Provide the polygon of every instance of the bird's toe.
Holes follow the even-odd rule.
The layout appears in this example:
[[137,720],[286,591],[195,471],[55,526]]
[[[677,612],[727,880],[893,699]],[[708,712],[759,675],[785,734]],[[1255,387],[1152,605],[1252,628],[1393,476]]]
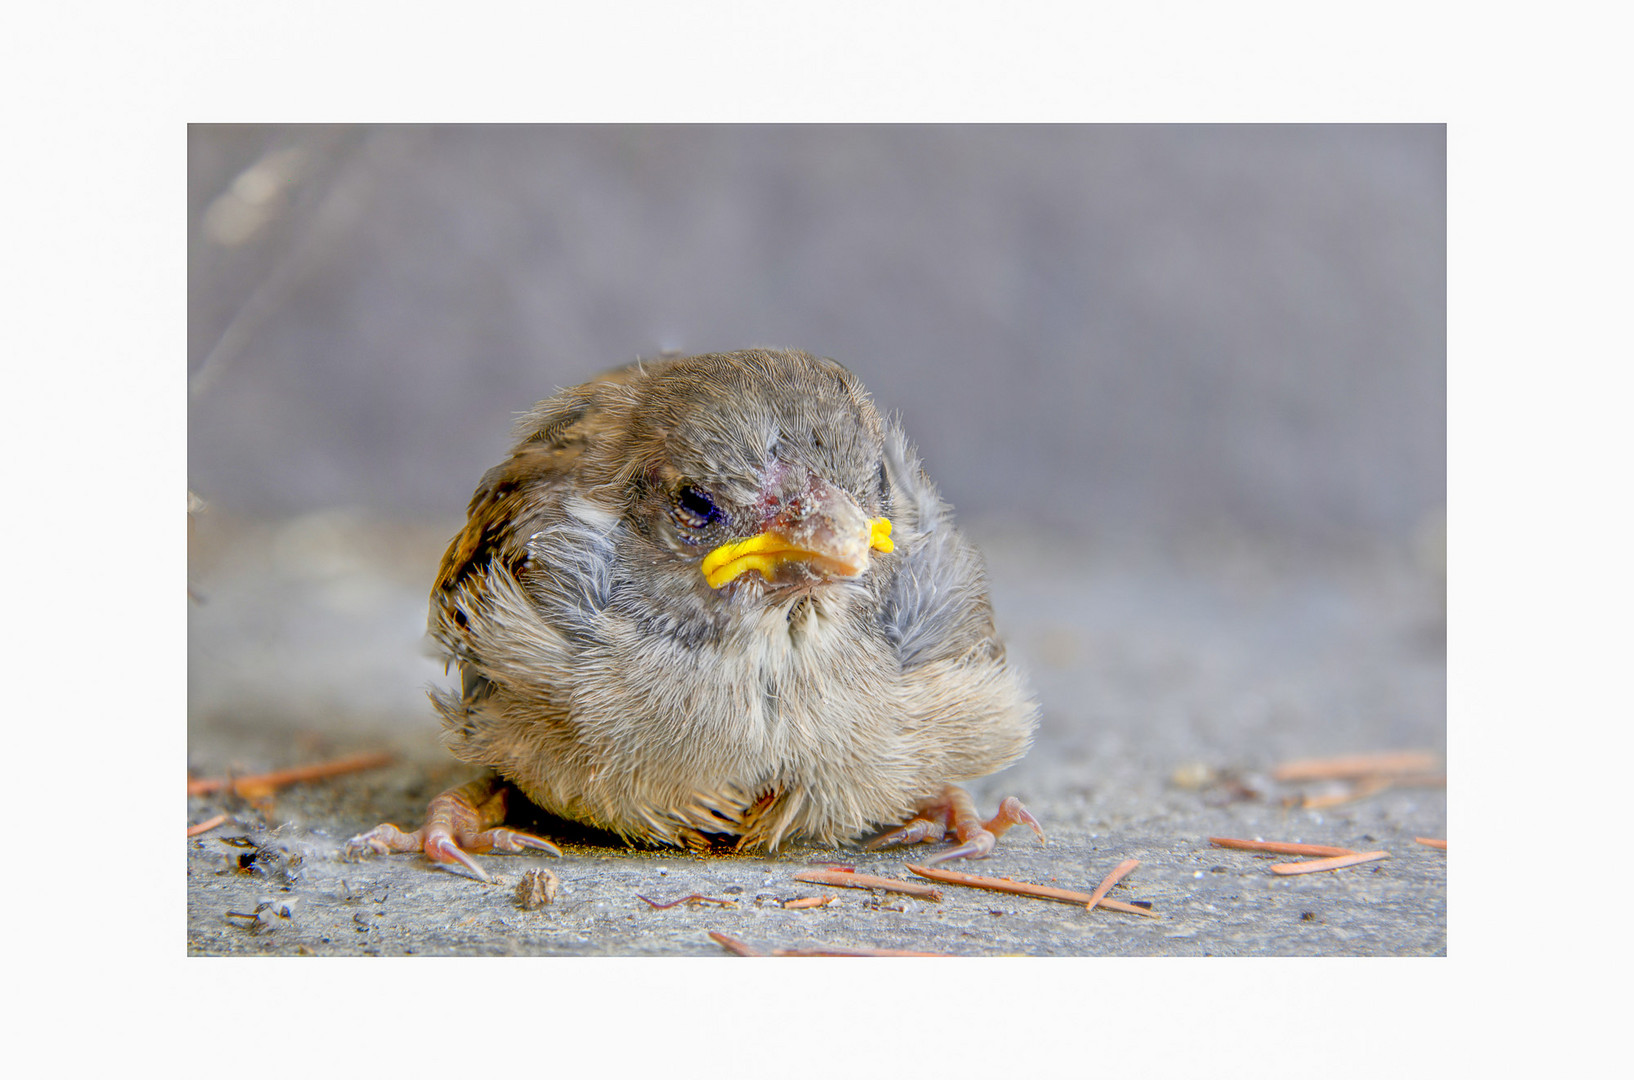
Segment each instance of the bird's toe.
[[876,850],[883,847],[901,844],[910,844],[940,840],[946,833],[946,823],[926,817],[916,817],[903,826],[880,835],[867,842],[864,846],[865,850]]

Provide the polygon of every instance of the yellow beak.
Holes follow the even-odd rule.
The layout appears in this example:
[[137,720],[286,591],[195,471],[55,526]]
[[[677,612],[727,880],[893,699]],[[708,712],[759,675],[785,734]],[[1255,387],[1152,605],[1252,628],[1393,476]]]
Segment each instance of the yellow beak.
[[718,588],[747,572],[757,571],[769,582],[778,568],[787,561],[803,561],[816,564],[825,572],[838,576],[854,577],[867,569],[870,549],[890,553],[894,546],[890,536],[892,524],[888,518],[880,517],[866,520],[868,532],[865,544],[860,536],[835,544],[800,546],[777,530],[770,529],[755,536],[721,545],[709,553],[699,565],[711,588]]

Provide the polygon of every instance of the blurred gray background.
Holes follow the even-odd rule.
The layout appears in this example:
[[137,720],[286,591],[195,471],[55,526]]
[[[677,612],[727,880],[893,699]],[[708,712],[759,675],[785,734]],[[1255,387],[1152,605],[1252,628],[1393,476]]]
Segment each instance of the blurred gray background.
[[480,474],[502,454],[511,417],[555,389],[639,356],[760,346],[797,346],[852,366],[884,407],[899,410],[934,476],[963,517],[1148,544],[1187,530],[1225,528],[1299,545],[1404,540],[1445,503],[1445,132],[1441,126],[623,126],[310,128],[193,126],[190,130],[190,484],[216,507],[267,516],[355,506],[388,516],[455,518]]
[[[221,811],[320,856],[380,820],[415,821],[430,795],[457,778],[423,689],[445,676],[423,648],[427,590],[479,476],[505,453],[512,418],[559,387],[658,351],[790,346],[839,359],[903,419],[933,475],[988,558],[998,625],[1040,694],[1042,721],[1033,753],[973,790],[984,806],[1018,793],[1049,828],[1049,849],[1006,841],[989,871],[1090,889],[1112,862],[1132,855],[1164,918],[1128,925],[949,903],[935,924],[977,952],[1199,954],[1445,952],[1445,857],[1411,838],[1446,835],[1445,790],[1402,787],[1319,811],[1264,778],[1269,765],[1292,756],[1446,746],[1444,503],[1446,499],[1446,140],[1443,126],[783,127],[193,127],[189,129],[189,478],[204,507],[190,515],[188,768],[202,775],[264,770],[363,748],[398,752],[393,768],[282,794],[274,805],[194,797],[189,821]],[[523,933],[498,899],[404,856],[357,867],[309,858],[297,931],[260,937],[224,918],[264,886],[221,869],[221,845],[206,836],[190,843],[190,952],[719,952],[696,926],[665,935],[619,882],[650,889],[666,861],[679,893],[770,883],[778,860],[699,861],[584,847],[557,865],[573,904]],[[1285,881],[1207,848],[1207,835],[1254,835],[1393,851],[1391,863]],[[813,936],[856,944],[923,943],[928,923],[846,903]],[[393,897],[366,927],[351,918],[360,879]],[[812,923],[760,924],[745,910],[741,931],[784,941]],[[468,930],[448,931],[448,904],[473,905]]]

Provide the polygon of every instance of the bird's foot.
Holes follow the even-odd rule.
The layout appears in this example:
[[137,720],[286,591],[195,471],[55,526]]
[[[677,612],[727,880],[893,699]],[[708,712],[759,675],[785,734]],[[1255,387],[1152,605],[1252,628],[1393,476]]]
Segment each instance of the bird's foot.
[[928,865],[963,858],[983,858],[991,854],[1000,836],[1015,824],[1028,824],[1043,844],[1046,840],[1042,826],[1015,796],[1007,797],[993,817],[985,822],[981,820],[968,793],[956,785],[947,785],[940,795],[921,804],[916,817],[902,827],[880,836],[865,846],[870,850],[891,844],[925,842],[941,840],[950,826],[961,843],[924,861]]
[[941,816],[926,816],[927,812],[935,815],[935,809],[926,810],[922,808],[919,814],[904,825],[872,839],[864,845],[865,850],[876,850],[886,846],[938,841],[945,836],[948,825],[945,809]]
[[560,856],[560,850],[547,840],[522,831],[499,827],[505,818],[507,787],[495,778],[477,780],[443,792],[431,800],[423,827],[407,833],[388,823],[352,838],[346,847],[348,858],[367,854],[422,852],[434,862],[460,865],[487,883],[491,878],[472,857],[471,853],[541,851]]

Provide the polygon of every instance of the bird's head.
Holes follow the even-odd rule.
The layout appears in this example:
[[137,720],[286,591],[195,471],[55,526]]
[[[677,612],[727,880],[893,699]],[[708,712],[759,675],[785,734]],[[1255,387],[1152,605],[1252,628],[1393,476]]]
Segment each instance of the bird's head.
[[866,575],[876,555],[891,551],[890,490],[883,463],[883,424],[867,393],[841,365],[799,353],[748,352],[684,358],[657,369],[637,386],[622,469],[630,497],[626,520],[643,535],[670,575],[723,594],[755,581],[758,590],[811,589],[829,581]]

